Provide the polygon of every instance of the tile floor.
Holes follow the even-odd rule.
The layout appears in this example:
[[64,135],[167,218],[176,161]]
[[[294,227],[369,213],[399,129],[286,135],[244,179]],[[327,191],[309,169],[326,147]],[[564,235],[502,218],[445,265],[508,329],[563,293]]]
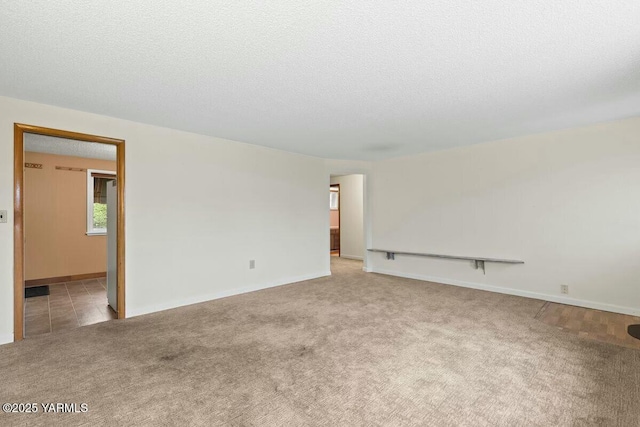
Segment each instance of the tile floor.
[[50,295],[30,298],[25,298],[25,337],[71,329],[116,318],[115,313],[107,306],[106,283],[104,278],[62,283],[50,285]]

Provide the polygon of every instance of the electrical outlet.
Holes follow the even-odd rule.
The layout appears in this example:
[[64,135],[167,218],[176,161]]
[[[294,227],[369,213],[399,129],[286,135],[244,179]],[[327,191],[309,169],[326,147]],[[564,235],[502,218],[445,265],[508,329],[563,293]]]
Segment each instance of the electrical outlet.
[[249,269],[255,269],[255,260],[250,260],[249,263]]
[[0,223],[7,223],[7,210],[0,210]]
[[569,293],[569,289],[568,285],[561,285],[560,288],[562,294],[567,294]]

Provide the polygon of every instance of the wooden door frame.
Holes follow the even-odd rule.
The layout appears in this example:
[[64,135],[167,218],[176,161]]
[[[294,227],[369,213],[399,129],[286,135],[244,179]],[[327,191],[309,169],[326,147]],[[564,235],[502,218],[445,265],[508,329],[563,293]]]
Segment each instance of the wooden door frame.
[[117,211],[117,297],[118,319],[125,319],[125,202],[124,198],[125,180],[125,140],[117,139],[24,124],[14,123],[14,341],[22,340],[24,336],[24,134],[27,133],[57,137],[81,141],[115,145],[117,152],[117,165],[116,174],[118,182],[117,195],[118,204]]

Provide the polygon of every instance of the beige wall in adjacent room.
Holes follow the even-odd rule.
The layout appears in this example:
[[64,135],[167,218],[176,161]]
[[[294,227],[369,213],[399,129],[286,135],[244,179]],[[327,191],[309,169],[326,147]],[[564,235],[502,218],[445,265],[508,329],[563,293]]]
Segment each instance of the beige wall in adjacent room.
[[43,169],[25,168],[25,185],[24,189],[25,213],[25,279],[29,280],[72,275],[102,272],[106,271],[106,236],[86,236],[87,188],[87,176],[85,171],[56,170],[56,166],[115,171],[117,162],[30,152],[25,152],[25,162],[43,164]]
[[333,227],[339,227],[339,210],[330,210],[330,226]]

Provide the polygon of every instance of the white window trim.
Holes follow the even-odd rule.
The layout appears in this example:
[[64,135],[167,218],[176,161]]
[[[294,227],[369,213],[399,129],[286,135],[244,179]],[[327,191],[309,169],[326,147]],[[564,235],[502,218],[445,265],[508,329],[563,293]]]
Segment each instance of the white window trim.
[[106,229],[93,229],[93,201],[94,177],[91,175],[94,173],[113,175],[114,179],[116,178],[116,172],[112,171],[92,169],[87,169],[87,202],[86,200],[87,212],[86,223],[87,227],[86,236],[99,236],[106,235],[107,231]]

